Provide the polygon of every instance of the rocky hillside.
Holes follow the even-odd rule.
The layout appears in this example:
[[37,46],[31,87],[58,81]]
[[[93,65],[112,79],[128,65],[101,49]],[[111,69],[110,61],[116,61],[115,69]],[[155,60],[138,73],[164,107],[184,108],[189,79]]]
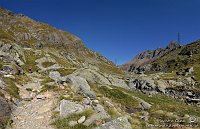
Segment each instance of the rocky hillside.
[[153,50],[148,50],[143,52],[139,54],[135,57],[129,62],[121,66],[120,67],[124,70],[131,72],[137,72],[135,73],[143,72],[140,67],[143,66],[147,65],[156,60],[164,56],[181,47],[178,43],[174,42],[172,42],[165,48],[160,48]]
[[[200,118],[200,111],[198,103],[199,94],[193,91],[179,92],[169,88],[178,85],[188,87],[197,87],[195,82],[189,74],[187,79],[182,77],[178,80],[170,79],[175,74],[165,74],[159,73],[144,75],[127,74],[121,70],[105,57],[85,47],[81,40],[77,37],[70,33],[62,31],[43,23],[37,22],[21,14],[14,14],[6,9],[0,8],[0,128],[15,129],[106,129],[110,128],[115,129],[134,129],[147,128],[156,125],[163,125],[167,128],[167,124],[179,124],[184,126],[188,125],[199,128],[199,123],[195,120],[191,121],[190,118]],[[158,54],[150,54],[153,62],[172,52],[182,49],[176,43],[171,43],[166,49],[158,50]],[[150,58],[144,54],[137,58],[146,58]],[[170,123],[162,122],[168,119],[171,119]],[[172,121],[176,119],[186,122],[176,121]]]

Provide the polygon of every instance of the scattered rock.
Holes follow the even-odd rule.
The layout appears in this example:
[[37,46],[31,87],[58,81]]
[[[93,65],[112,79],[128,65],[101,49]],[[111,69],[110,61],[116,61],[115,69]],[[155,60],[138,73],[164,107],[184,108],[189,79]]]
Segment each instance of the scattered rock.
[[186,68],[184,72],[184,74],[185,76],[192,75],[193,71],[194,73],[194,68],[192,67],[190,68]]
[[114,106],[112,103],[106,100],[103,102],[105,106],[109,108],[113,108]]
[[91,125],[93,123],[98,120],[110,119],[110,115],[105,111],[102,105],[98,104],[97,105],[93,107],[95,111],[95,113],[93,114],[88,118],[87,119],[83,124],[87,126]]
[[95,93],[90,90],[90,87],[86,80],[84,78],[77,76],[69,75],[68,77],[67,75],[66,81],[70,83],[77,91],[78,92],[82,94],[87,97],[92,98],[90,99],[94,99],[96,98]]
[[86,119],[85,115],[84,117],[83,115],[77,122],[80,124],[84,122]]
[[22,99],[25,101],[30,101],[34,98],[30,95],[25,95],[27,96],[22,96]]
[[91,102],[95,105],[96,105],[100,102],[98,100],[94,100]]
[[5,121],[4,120],[8,119],[10,117],[11,113],[11,108],[8,102],[6,102],[1,96],[0,99],[0,128],[3,128],[3,126],[5,123],[4,124]]
[[68,125],[71,127],[72,127],[78,124],[77,121],[69,121]]
[[140,105],[143,110],[149,110],[150,109],[152,105],[142,100],[140,100]]
[[15,76],[11,75],[7,74],[9,75],[4,75],[3,77],[14,79],[15,79]]
[[36,98],[38,99],[42,99],[43,100],[47,98],[45,95],[37,95]]
[[52,71],[50,72],[49,73],[49,77],[55,81],[56,82],[60,81],[61,79],[60,73],[57,71]]
[[60,103],[60,116],[65,117],[66,117],[72,114],[76,113],[80,113],[84,111],[84,107],[82,105],[75,102],[74,102],[67,100],[62,100]]
[[91,105],[91,100],[88,98],[84,98],[82,102],[82,104],[86,106],[87,105]]

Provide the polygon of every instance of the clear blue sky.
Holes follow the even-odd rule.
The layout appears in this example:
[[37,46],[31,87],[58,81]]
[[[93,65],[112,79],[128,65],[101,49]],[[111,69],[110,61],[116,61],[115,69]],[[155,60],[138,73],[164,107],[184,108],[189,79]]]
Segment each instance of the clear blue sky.
[[165,47],[171,40],[177,40],[177,32],[181,32],[181,40],[183,44],[199,39],[200,39],[200,0],[0,0],[0,6],[4,7],[16,13],[22,13],[34,19],[35,20],[47,23],[57,28],[73,33],[82,39],[86,46],[95,51],[99,52],[114,62],[116,59],[118,64],[124,63],[132,59],[137,54],[144,50],[150,49],[154,49],[158,47]]

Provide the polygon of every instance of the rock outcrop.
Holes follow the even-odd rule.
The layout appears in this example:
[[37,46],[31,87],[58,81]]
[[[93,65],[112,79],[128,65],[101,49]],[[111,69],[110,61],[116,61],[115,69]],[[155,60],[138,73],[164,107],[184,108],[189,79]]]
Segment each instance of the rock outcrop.
[[72,114],[79,113],[83,112],[84,111],[84,107],[80,104],[67,100],[62,100],[60,103],[60,116],[65,117],[66,117]]

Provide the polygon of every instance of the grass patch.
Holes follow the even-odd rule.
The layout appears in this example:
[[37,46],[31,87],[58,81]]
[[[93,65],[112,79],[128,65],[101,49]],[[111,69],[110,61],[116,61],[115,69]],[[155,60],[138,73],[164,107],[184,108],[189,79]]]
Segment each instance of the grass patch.
[[95,112],[91,109],[89,109],[83,112],[84,113],[69,115],[71,116],[64,118],[60,118],[62,117],[56,116],[59,118],[55,118],[55,121],[51,124],[54,126],[58,129],[91,129],[95,127],[94,125],[86,126],[82,124],[78,124],[72,127],[71,127],[68,125],[69,121],[77,121],[80,117],[85,116],[86,116],[86,119],[94,113]]
[[98,64],[100,71],[104,73],[112,74],[123,75],[124,74],[122,70],[113,65],[107,64],[103,62],[102,62]]
[[61,76],[65,76],[73,73],[76,69],[67,69],[64,68],[56,70],[59,72]]
[[15,81],[17,84],[22,85],[27,83],[27,82],[31,81],[29,77],[28,76],[24,74],[25,75],[15,75],[15,79],[16,77]]
[[52,85],[54,86],[46,85],[44,85],[42,88],[41,92],[52,91],[58,91],[59,89],[59,87],[57,86]]
[[140,98],[149,103],[153,105],[152,106],[150,112],[154,112],[158,110],[162,110],[164,111],[171,112],[179,116],[183,116],[183,114],[187,114],[192,116],[193,115],[200,117],[200,108],[196,106],[188,105],[184,102],[180,100],[169,97],[165,95],[160,94],[152,95],[152,97],[150,97],[146,94],[136,91],[130,91],[120,88],[121,90],[126,92],[127,93],[131,95],[133,95]]
[[23,64],[23,68],[26,72],[30,72],[29,71],[30,66],[32,68],[32,72],[40,70],[39,69],[36,65],[38,64],[34,61],[37,59],[41,58],[42,56],[43,55],[38,56],[40,55],[35,55],[35,52],[31,51],[25,51],[25,53],[24,51],[25,57],[26,61],[24,66]]
[[94,86],[95,85],[91,86],[93,90],[97,93],[99,93],[104,96],[112,100],[113,102],[122,104],[123,106],[131,108],[135,108],[138,107],[139,104],[137,100],[133,99],[133,97],[132,96],[117,88],[113,87],[111,88],[113,89],[111,89],[106,86],[100,86],[96,85]]
[[42,66],[46,68],[54,65],[56,63],[52,62],[44,62],[43,61]]
[[4,95],[0,90],[0,97],[4,97]]
[[60,95],[59,99],[60,101],[64,99],[67,100],[69,100],[81,102],[83,101],[83,96],[82,95],[74,94],[73,92],[69,94],[70,95],[66,97],[65,95]]
[[14,82],[16,82],[16,80],[9,78],[4,78],[4,80],[7,85],[6,90],[12,97],[20,99],[18,98],[20,98],[19,94],[19,90],[17,86],[16,86]]
[[44,85],[45,85],[50,82],[54,82],[54,80],[49,77],[48,77],[44,78],[44,79],[41,84]]

